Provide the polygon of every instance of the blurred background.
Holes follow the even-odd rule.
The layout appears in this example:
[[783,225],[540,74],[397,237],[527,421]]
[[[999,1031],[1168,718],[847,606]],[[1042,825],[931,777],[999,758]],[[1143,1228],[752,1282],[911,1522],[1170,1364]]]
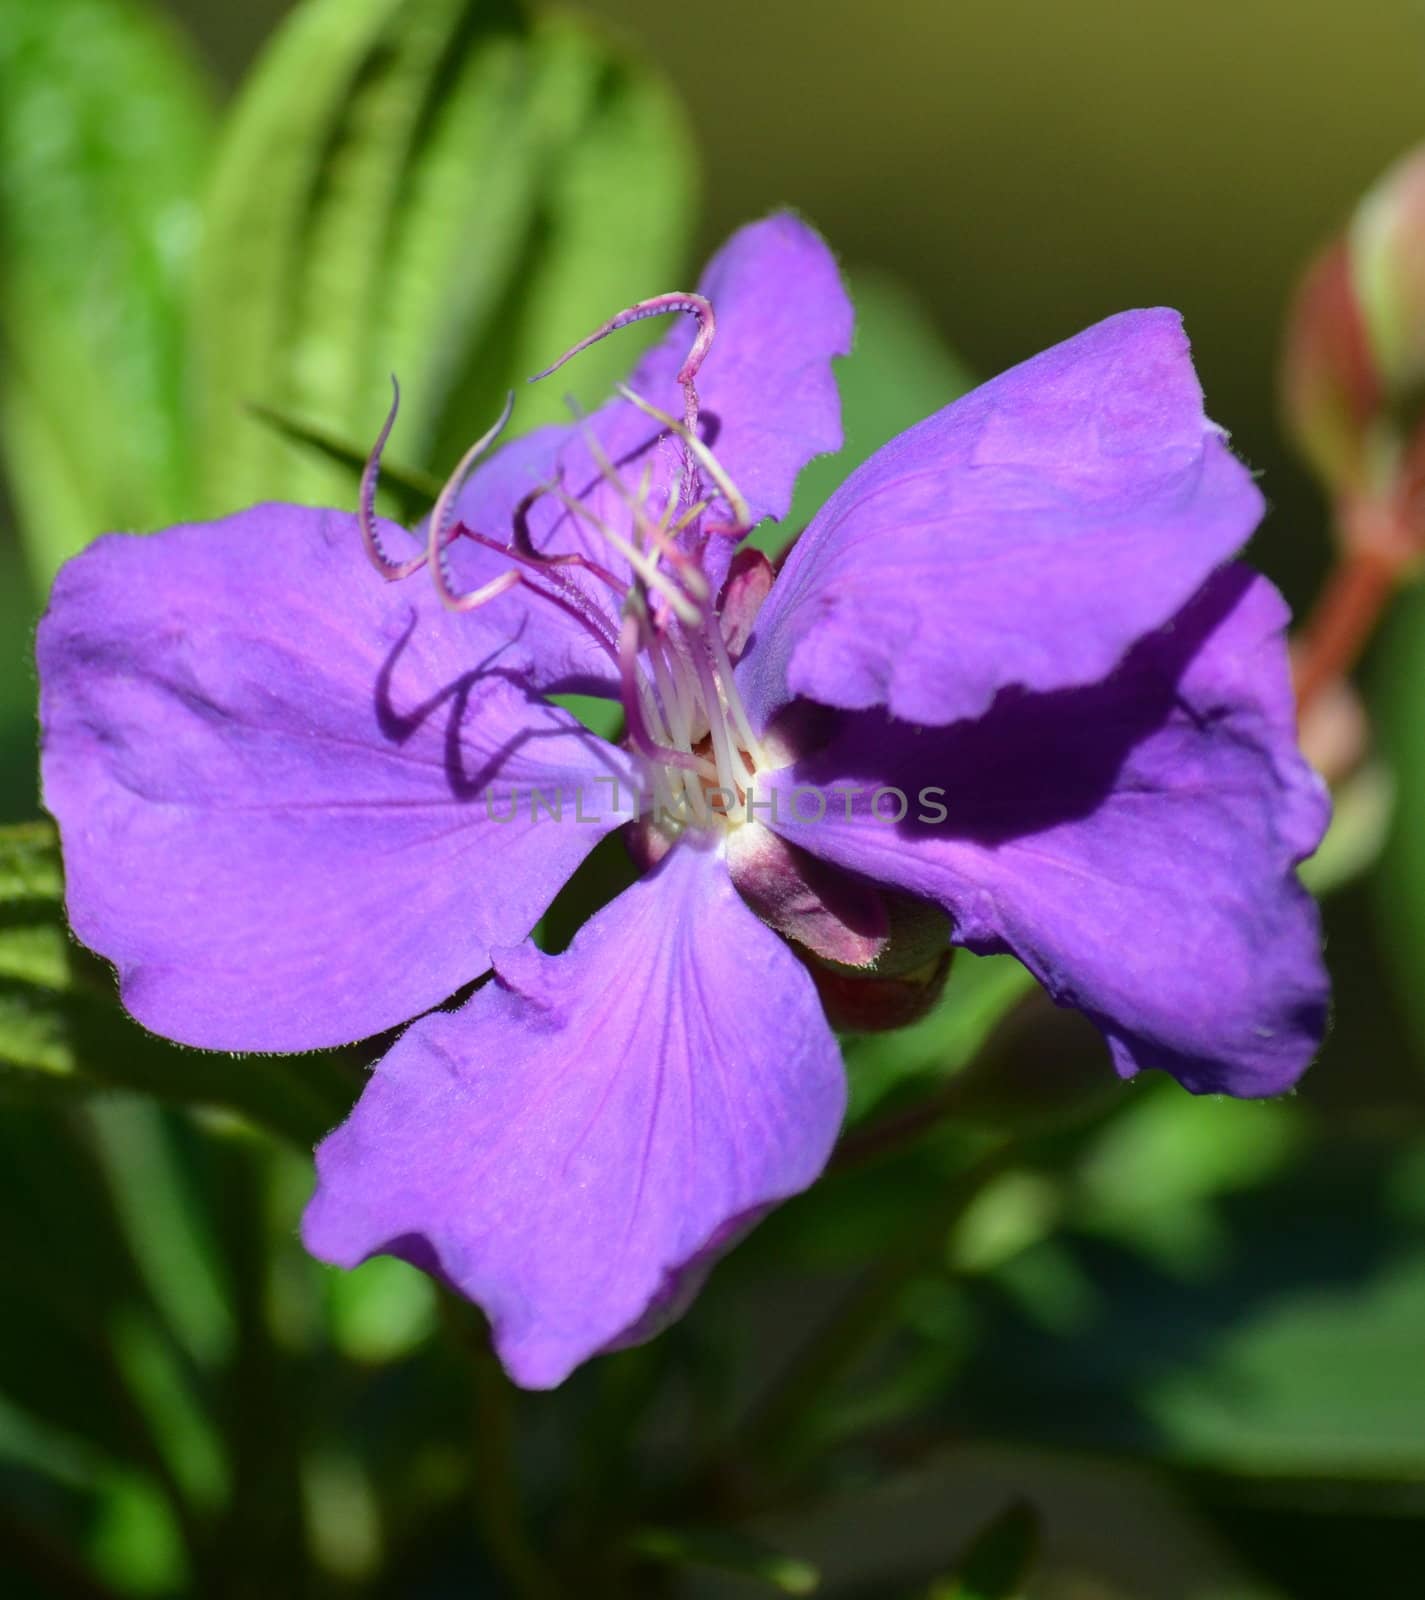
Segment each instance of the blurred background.
[[[1425,864],[1414,836],[1425,798],[1425,604],[1407,594],[1368,653],[1362,674],[1376,750],[1392,775],[1394,815],[1378,861],[1332,891],[1326,911],[1337,1011],[1326,1049],[1294,1101],[1271,1109],[1198,1102],[1156,1085],[1126,1121],[1094,1096],[1081,1121],[1034,1123],[1032,1151],[947,1245],[958,1280],[917,1276],[886,1318],[898,1356],[825,1371],[861,1382],[791,1450],[803,1489],[728,1518],[757,1538],[729,1554],[697,1548],[598,1592],[659,1593],[753,1594],[761,1538],[817,1563],[834,1595],[1012,1594],[1019,1589],[926,1589],[985,1521],[1019,1499],[1032,1505],[1042,1559],[1027,1593],[1067,1600],[1231,1600],[1414,1592],[1425,1563]],[[1329,508],[1279,424],[1277,374],[1286,304],[1305,264],[1384,169],[1425,135],[1425,5],[1415,0],[1237,0],[1232,6],[1131,0],[728,0],[703,8],[626,0],[580,5],[653,60],[684,105],[702,168],[694,221],[609,210],[617,229],[683,228],[684,278],[736,224],[790,204],[820,229],[855,275],[897,304],[916,396],[955,366],[984,378],[1120,308],[1167,303],[1183,311],[1212,414],[1260,476],[1272,509],[1253,554],[1300,611],[1316,592],[1333,554]],[[815,1217],[792,1206],[717,1275],[706,1303],[660,1355],[579,1379],[559,1402],[519,1397],[491,1423],[488,1371],[453,1375],[461,1329],[433,1357],[434,1297],[378,1270],[370,1294],[299,1285],[289,1238],[308,1178],[296,1156],[258,1183],[246,1155],[161,1113],[170,1165],[143,1167],[157,1126],[139,1118],[89,1134],[72,1182],[114,1186],[140,1278],[180,1305],[219,1390],[251,1306],[204,1257],[234,1241],[143,1242],[146,1212],[205,1195],[223,1229],[275,1228],[290,1321],[335,1294],[337,1331],[313,1337],[271,1387],[286,1334],[254,1347],[247,1404],[324,1407],[317,1448],[249,1495],[247,1538],[297,1541],[311,1566],[231,1593],[531,1594],[494,1574],[500,1521],[599,1523],[621,1492],[653,1516],[657,1475],[684,1435],[758,1394],[899,1227],[970,1157],[956,1144],[846,1175]],[[55,1458],[86,1430],[55,1398],[61,1375],[0,1403],[0,1474],[17,1569],[36,1593],[180,1593],[194,1579],[193,1535],[141,1483],[191,1473],[216,1505],[242,1477],[182,1405],[161,1415],[156,1468],[101,1440],[126,1465],[116,1478]],[[40,583],[23,564],[12,502],[0,527],[0,803],[5,821],[36,817],[30,642]],[[1051,1069],[1118,1095],[1095,1041],[1031,1002],[997,1021],[986,1056],[1033,1100]],[[219,97],[232,93],[290,7],[278,0],[162,0]],[[51,1200],[46,1106],[7,1114],[13,1248],[67,1258],[76,1248]],[[455,1443],[421,1450],[457,1389],[483,1429],[514,1430],[513,1469],[530,1483],[531,1510],[488,1498],[469,1537]],[[548,1504],[579,1451],[596,1457],[626,1406],[646,1430],[573,1511]],[[866,1050],[866,1104],[929,1082],[923,1046],[889,1039]],[[100,1410],[147,1360],[139,1333],[115,1366],[74,1346]],[[667,1514],[696,1524],[720,1503],[714,1474]],[[404,1487],[443,1509],[424,1521],[381,1476],[417,1472]],[[752,1354],[731,1378],[711,1355],[726,1342]],[[303,1527],[278,1534],[281,1494],[304,1506]],[[0,1311],[28,1316],[34,1305],[21,1275]],[[39,1363],[44,1353],[12,1334],[6,1360]],[[403,1390],[400,1372],[419,1352],[427,1368]],[[623,299],[677,285],[636,282]]]

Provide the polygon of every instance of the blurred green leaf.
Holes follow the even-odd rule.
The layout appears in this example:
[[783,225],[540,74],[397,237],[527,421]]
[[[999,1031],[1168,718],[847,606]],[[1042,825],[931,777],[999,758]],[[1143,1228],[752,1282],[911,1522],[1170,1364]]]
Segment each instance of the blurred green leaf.
[[[271,427],[280,436],[325,458],[348,475],[352,500],[359,494],[360,484],[369,455],[369,446],[360,446],[329,429],[262,404],[255,404],[249,408],[255,418]],[[403,520],[414,523],[428,511],[443,487],[441,480],[431,475],[403,467],[383,452],[380,475],[380,490],[395,503]]]
[[1389,769],[1379,762],[1370,762],[1346,780],[1334,791],[1332,822],[1318,850],[1300,867],[1300,877],[1307,888],[1319,898],[1352,882],[1375,865],[1388,838],[1395,809],[1395,783]]
[[63,559],[106,528],[158,526],[188,510],[190,469],[183,310],[212,121],[208,94],[178,40],[156,14],[135,0],[0,0],[0,231],[6,243],[0,266],[0,318],[5,356],[0,394],[0,432],[33,568],[43,583]]
[[200,1369],[212,1369],[228,1359],[235,1342],[235,1330],[223,1283],[214,1267],[215,1247],[208,1219],[176,1154],[170,1123],[159,1107],[133,1096],[112,1096],[93,1109],[87,1123],[96,1160],[105,1180],[115,1215],[130,1240],[135,1264],[147,1291],[185,1355]]
[[73,943],[66,930],[62,898],[62,873],[57,838],[48,822],[0,827],[0,1102],[55,1101],[104,1089],[131,1088],[174,1103],[229,1108],[307,1148],[345,1114],[356,1090],[333,1057],[247,1058],[181,1049],[143,1031],[121,1011],[108,969]]
[[114,1317],[108,1331],[119,1373],[134,1401],[148,1420],[150,1431],[163,1454],[172,1481],[180,1488],[186,1502],[209,1513],[217,1508],[229,1494],[228,1467],[218,1435],[187,1374],[155,1320],[126,1308]]
[[27,823],[4,828],[0,833],[0,902],[57,899],[62,893],[62,877],[54,831],[47,823]]
[[170,1595],[187,1590],[189,1572],[179,1531],[169,1505],[150,1481],[134,1475],[117,1475],[108,1482],[88,1544],[98,1568],[122,1586],[126,1595]]
[[1026,969],[1009,956],[978,957],[966,951],[956,950],[945,995],[927,1017],[908,1028],[886,1034],[858,1036],[846,1042],[844,1052],[848,1067],[851,1093],[847,1121],[854,1125],[875,1109],[889,1092],[913,1080],[943,1077],[961,1070],[974,1058],[999,1020],[1033,988],[1033,979]]
[[[1425,1387],[1420,1380],[1420,1329],[1425,1326],[1425,1237],[1397,1146],[1335,1128],[1308,1138],[1296,1117],[1273,1133],[1267,1124],[1281,1108],[1219,1102],[1175,1156],[1169,1148],[1172,1117],[1162,1116],[1148,1139],[1129,1151],[1121,1127],[1109,1122],[1099,1160],[1090,1152],[1084,1184],[1060,1231],[973,1286],[979,1318],[978,1354],[963,1375],[954,1424],[1040,1442],[1126,1451],[1193,1467],[1288,1480],[1318,1477],[1417,1481],[1425,1476]],[[1224,1153],[1210,1137],[1214,1120],[1220,1137],[1232,1122],[1241,1123]],[[1126,1226],[1121,1211],[1158,1211],[1157,1221]],[[1181,1112],[1193,1103],[1169,1085],[1160,1098]],[[1175,1217],[1192,1240],[1189,1249],[1171,1241]]]
[[35,729],[36,679],[32,653],[32,629],[36,612],[34,591],[23,555],[8,529],[0,532],[0,824],[35,815]]
[[10,1447],[40,1444],[47,1471],[68,1465],[82,1476],[119,1463],[162,1477],[168,1468],[145,1412],[128,1389],[112,1336],[121,1321],[152,1316],[125,1239],[110,1210],[108,1193],[73,1126],[57,1118],[10,1106],[0,1120],[0,1254],[7,1266],[0,1288],[0,1385],[19,1413],[5,1430]]
[[1222,1097],[1194,1097],[1163,1080],[1120,1091],[1136,1100],[1103,1128],[1080,1159],[1066,1203],[1077,1223],[1141,1249],[1165,1269],[1186,1272],[1209,1269],[1231,1245],[1224,1233],[1222,1200],[1263,1187],[1288,1172],[1292,1162],[1310,1146],[1309,1117],[1294,1101],[1237,1101]]
[[333,1343],[354,1362],[374,1364],[393,1361],[412,1352],[430,1336],[436,1324],[436,1292],[430,1278],[395,1257],[376,1257],[353,1271],[328,1275],[324,1280]]
[[[214,511],[274,495],[314,501],[351,501],[349,470],[277,437],[249,414],[254,404],[300,418],[345,441],[374,438],[396,372],[406,397],[394,452],[416,467],[443,467],[492,421],[503,394],[629,299],[674,284],[687,222],[691,164],[681,118],[662,82],[583,23],[564,17],[531,22],[517,0],[307,0],[272,40],[227,126],[205,220],[197,299],[205,502]],[[634,352],[615,346],[580,365],[580,395],[597,399]],[[558,389],[522,392],[518,427],[561,413]]]
[[1371,704],[1376,728],[1395,781],[1394,804],[1386,843],[1371,885],[1382,933],[1380,948],[1404,1018],[1414,1038],[1416,1059],[1425,1059],[1425,832],[1419,821],[1425,814],[1425,718],[1422,714],[1422,687],[1425,683],[1425,585],[1418,584],[1399,598],[1384,627],[1371,677]]
[[1010,1505],[976,1536],[952,1575],[933,1584],[927,1600],[1020,1600],[1033,1565],[1039,1540],[1039,1518],[1031,1506],[1021,1501]]
[[701,1567],[727,1572],[768,1585],[783,1594],[798,1596],[815,1594],[821,1580],[815,1567],[805,1561],[785,1554],[733,1529],[683,1529],[647,1528],[630,1535],[629,1544],[634,1551],[652,1561],[677,1567]]

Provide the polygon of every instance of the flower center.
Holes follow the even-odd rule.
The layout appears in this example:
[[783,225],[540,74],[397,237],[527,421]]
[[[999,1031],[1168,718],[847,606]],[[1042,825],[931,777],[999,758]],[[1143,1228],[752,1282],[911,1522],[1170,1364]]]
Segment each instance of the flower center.
[[[658,422],[683,448],[678,485],[658,490],[647,466],[634,487],[625,482],[590,430],[584,439],[623,527],[589,503],[553,489],[568,513],[623,561],[625,583],[604,572],[620,598],[616,656],[629,748],[640,758],[644,777],[643,807],[657,829],[674,838],[686,828],[731,827],[739,822],[747,783],[766,759],[737,690],[722,619],[703,558],[712,543],[726,537],[739,541],[750,525],[746,503],[696,431],[696,393],[692,391],[685,420],[677,421],[624,387],[622,398]],[[719,502],[730,510],[732,522],[713,522],[712,511]]]
[[638,615],[635,609],[626,614],[624,638],[631,653],[623,696],[631,749],[640,757],[645,777],[645,807],[654,828],[672,838],[687,829],[733,828],[743,821],[745,797],[755,774],[768,763],[738,694],[719,616],[710,608],[694,625],[680,622],[665,631],[651,629],[641,637],[628,623]]
[[[684,415],[676,419],[623,385],[618,393],[661,428],[651,448],[671,438],[679,444],[680,466],[676,483],[658,488],[649,464],[635,485],[625,481],[588,424],[582,438],[598,472],[593,493],[574,497],[557,481],[537,486],[515,511],[510,538],[503,543],[459,522],[454,507],[467,473],[500,436],[514,406],[512,393],[498,422],[464,456],[433,507],[424,551],[404,561],[391,560],[382,545],[373,510],[381,454],[395,419],[399,390],[363,473],[359,518],[367,554],[383,577],[396,580],[428,566],[443,604],[456,611],[484,606],[519,583],[575,618],[616,666],[630,750],[639,758],[645,783],[639,811],[669,842],[687,829],[731,829],[743,821],[745,796],[754,773],[770,765],[736,688],[728,642],[704,557],[720,541],[740,542],[752,525],[747,504],[700,434],[696,375],[713,342],[714,308],[698,294],[669,294],[631,306],[566,352],[537,378],[547,377],[588,346],[636,320],[670,312],[692,314],[700,323],[696,340],[676,377],[684,396]],[[449,567],[449,546],[462,537],[506,557],[509,566],[473,591],[457,593]],[[583,532],[583,548],[536,549],[527,522],[536,502],[552,496]]]

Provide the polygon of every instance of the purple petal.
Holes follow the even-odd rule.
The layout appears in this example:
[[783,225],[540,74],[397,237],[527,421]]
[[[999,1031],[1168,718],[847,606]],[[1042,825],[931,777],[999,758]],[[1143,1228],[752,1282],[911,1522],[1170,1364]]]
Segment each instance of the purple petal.
[[[362,1038],[425,1010],[489,967],[489,948],[521,939],[589,848],[617,822],[605,773],[627,778],[626,760],[525,685],[536,641],[499,639],[480,612],[455,618],[440,610],[425,574],[388,585],[368,566],[352,516],[272,504],[208,525],[102,539],[62,569],[38,635],[45,803],[61,825],[70,919],[78,936],[118,966],[126,1005],[150,1029],[208,1048],[295,1050]],[[584,798],[597,824],[533,822],[527,798],[509,823],[511,788]]]
[[1261,516],[1261,495],[1202,411],[1201,393],[1177,313],[1155,310],[1121,314],[1018,366],[893,440],[847,480],[796,544],[764,610],[738,679],[763,722],[796,695],[852,710],[885,705],[897,718],[937,726],[983,713],[1003,687],[1048,691],[1099,681],[1140,637],[1166,622],[1245,541]]
[[[717,320],[717,338],[696,380],[710,445],[748,503],[755,521],[786,516],[799,472],[813,457],[841,449],[841,409],[830,359],[850,353],[854,317],[833,256],[818,234],[795,216],[780,213],[736,232],[712,260],[699,283],[699,292],[713,304]],[[690,340],[687,326],[675,328],[635,369],[629,386],[679,417],[683,412],[675,375],[688,354]]]
[[[955,940],[981,952],[1010,950],[1035,972],[1056,1000],[1087,1012],[1108,1036],[1119,1071],[1164,1067],[1193,1090],[1264,1096],[1286,1089],[1307,1065],[1323,1033],[1327,993],[1317,914],[1292,870],[1319,842],[1329,813],[1324,788],[1297,753],[1284,643],[1285,605],[1267,582],[1236,566],[1218,575],[1170,626],[1138,645],[1115,675],[1099,686],[1044,695],[1005,694],[982,720],[936,731],[908,729],[877,714],[854,717],[821,756],[778,775],[778,831],[831,861],[943,904],[956,921]],[[798,827],[788,802],[792,784],[832,786],[824,822]],[[905,821],[891,822],[901,803],[876,787],[903,791],[909,802]]]
[[[834,259],[818,235],[794,216],[777,215],[737,231],[712,261],[698,286],[716,310],[716,337],[697,378],[703,436],[748,503],[753,520],[786,515],[798,473],[810,459],[841,447],[840,404],[830,360],[849,351],[853,317]],[[623,536],[629,538],[633,518],[625,501],[604,479],[587,440],[593,438],[633,492],[647,470],[646,503],[657,513],[677,495],[681,470],[681,449],[662,427],[623,399],[613,399],[581,424],[544,428],[511,444],[471,477],[456,504],[465,525],[502,543],[508,539],[516,508],[529,493],[554,481]],[[530,539],[543,553],[581,554],[626,580],[628,567],[593,528],[552,495],[544,495],[526,512]],[[684,397],[676,378],[693,344],[696,328],[687,316],[678,316],[663,340],[638,363],[629,380],[633,390],[675,419],[684,417]],[[620,599],[588,576],[565,568],[562,573],[614,617]],[[732,551],[721,539],[707,554],[715,588]],[[517,589],[496,604],[505,617],[516,616],[530,601]],[[472,574],[493,575],[495,557],[465,552]],[[720,504],[713,516],[724,521],[731,513]]]
[[457,1012],[432,1014],[413,1025],[379,1066],[354,1113],[318,1150],[319,1187],[304,1220],[304,1242],[318,1257],[350,1268],[378,1252],[396,1254],[434,1272],[486,1309],[500,1356],[517,1382],[551,1387],[592,1354],[643,1334],[682,1305],[713,1254],[768,1207],[810,1185],[827,1159],[843,1113],[845,1089],[839,1055],[806,971],[783,943],[740,903],[719,857],[686,844],[594,918],[562,957],[549,957],[528,946],[499,954],[496,978]]
[[[549,426],[507,443],[469,479],[457,498],[456,515],[463,526],[507,546],[522,503],[537,487],[557,482],[563,469],[565,487],[597,502],[602,514],[611,511],[586,450],[572,479],[563,458],[575,451],[570,428]],[[541,687],[618,699],[618,669],[597,643],[589,626],[568,608],[562,609],[521,584],[484,607],[491,625],[519,638],[531,631],[540,642]],[[543,585],[568,595],[601,620],[611,639],[617,640],[619,611],[630,577],[627,563],[555,499],[543,496],[526,510],[526,524],[534,545],[545,554],[578,554],[608,569],[623,587],[617,592],[585,570],[562,564],[534,577]],[[461,539],[449,548],[449,561],[456,592],[472,592],[517,564],[501,552]],[[428,525],[423,522],[418,533],[424,539]],[[626,518],[618,530],[627,535]]]

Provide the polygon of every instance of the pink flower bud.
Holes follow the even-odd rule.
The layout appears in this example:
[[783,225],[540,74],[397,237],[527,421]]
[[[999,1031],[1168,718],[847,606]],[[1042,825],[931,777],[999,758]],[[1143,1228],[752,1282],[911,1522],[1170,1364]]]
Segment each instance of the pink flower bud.
[[1367,442],[1384,400],[1352,281],[1351,258],[1346,238],[1339,238],[1314,259],[1301,282],[1289,318],[1282,373],[1282,391],[1288,429],[1311,465],[1334,491],[1360,494],[1367,492],[1370,477]]
[[1384,176],[1359,205],[1348,231],[1352,283],[1364,322],[1369,349],[1389,401],[1397,406],[1414,403],[1425,380],[1425,148],[1404,158]]
[[[1342,506],[1344,523],[1360,521],[1352,507],[1364,502],[1389,509],[1389,522],[1417,549],[1425,544],[1420,487],[1425,477],[1425,436],[1420,427],[1422,397],[1425,393],[1425,151],[1424,147],[1397,164],[1362,199],[1344,231],[1315,258],[1301,282],[1288,321],[1282,371],[1282,394],[1287,424],[1300,449]],[[1356,537],[1349,525],[1344,530],[1348,541]],[[1379,517],[1368,519],[1379,532]]]

